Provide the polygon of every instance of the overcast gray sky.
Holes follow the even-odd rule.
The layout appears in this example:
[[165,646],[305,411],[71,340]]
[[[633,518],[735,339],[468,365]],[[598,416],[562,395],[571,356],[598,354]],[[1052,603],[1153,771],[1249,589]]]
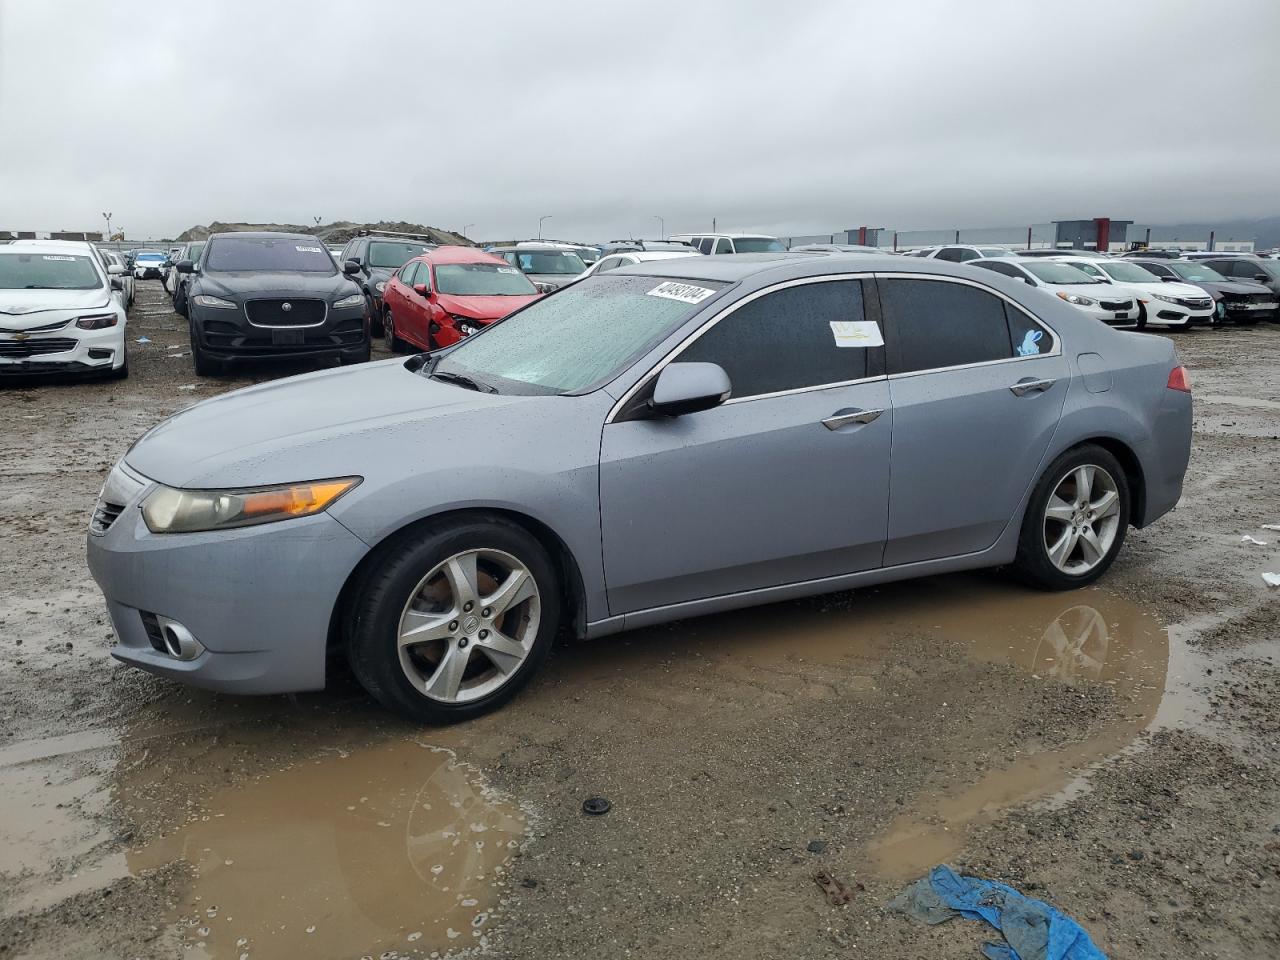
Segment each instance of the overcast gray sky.
[[278,221],[406,219],[494,238],[533,236],[544,213],[548,236],[593,240],[656,235],[660,214],[669,233],[710,227],[791,235],[873,224],[903,229],[1008,225],[1062,218],[1102,216],[1156,222],[1279,214],[1280,2],[1097,2],[708,2],[300,2],[112,3],[69,0],[0,0],[0,229],[96,229],[104,209],[131,235],[168,235],[209,220]]

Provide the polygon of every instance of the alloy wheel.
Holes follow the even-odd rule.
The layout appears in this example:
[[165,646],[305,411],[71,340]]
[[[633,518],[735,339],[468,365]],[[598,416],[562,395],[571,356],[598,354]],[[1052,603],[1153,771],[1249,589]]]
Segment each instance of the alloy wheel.
[[384,312],[383,321],[383,335],[385,345],[388,351],[394,353],[396,340],[393,317],[389,309]]
[[509,553],[488,548],[460,552],[437,564],[414,588],[398,622],[397,643],[401,667],[414,688],[430,699],[456,705],[479,699],[499,689],[519,671],[531,652],[538,631],[542,602],[536,581],[524,563]]
[[1073,468],[1058,481],[1046,504],[1043,526],[1043,545],[1051,562],[1059,570],[1071,576],[1085,575],[1103,561],[1115,542],[1120,522],[1120,496],[1115,480],[1108,471],[1099,466],[1084,464]]

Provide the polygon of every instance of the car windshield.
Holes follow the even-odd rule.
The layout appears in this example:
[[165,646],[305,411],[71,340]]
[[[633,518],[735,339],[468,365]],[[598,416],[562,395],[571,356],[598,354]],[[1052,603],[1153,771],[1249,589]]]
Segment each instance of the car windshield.
[[457,264],[440,264],[435,266],[436,289],[441,294],[460,296],[529,296],[538,293],[537,288],[519,270],[504,263],[461,263]]
[[427,252],[431,249],[430,245],[420,242],[374,241],[369,244],[368,266],[375,268],[398,268],[410,260]]
[[1009,256],[1009,251],[1003,248],[980,248],[980,251],[984,257],[1004,257]]
[[332,274],[336,272],[334,260],[321,243],[301,237],[221,237],[210,241],[209,254],[202,269],[213,272],[252,272],[256,271],[305,272]]
[[600,259],[602,253],[598,250],[593,248],[586,248],[576,251],[580,259],[587,265],[593,264]]
[[0,289],[42,289],[83,290],[99,288],[102,284],[99,274],[87,256],[46,253],[20,253],[15,251],[0,253]]
[[1226,278],[1213,269],[1201,264],[1191,263],[1178,263],[1170,262],[1166,266],[1182,279],[1190,281],[1225,282]]
[[1049,262],[1041,260],[1033,260],[1019,266],[1046,283],[1061,285],[1080,284],[1096,284],[1101,282],[1089,276],[1070,264]]
[[136,261],[162,261],[166,258],[164,254],[149,252],[138,253],[136,257]]
[[696,305],[723,287],[722,283],[698,280],[696,285],[665,281],[656,277],[609,274],[588,278],[540,300],[459,345],[442,358],[434,372],[458,374],[510,392],[550,394],[582,390],[614,376],[697,309]]
[[733,239],[735,253],[774,252],[784,251],[786,247],[778,240],[773,238],[757,237],[742,237]]
[[543,275],[575,275],[584,271],[586,266],[581,258],[573,251],[516,251],[517,263],[521,270],[528,274]]
[[1099,267],[1113,279],[1122,282],[1145,283],[1156,283],[1161,282],[1158,277],[1137,264],[1118,261],[1104,263]]

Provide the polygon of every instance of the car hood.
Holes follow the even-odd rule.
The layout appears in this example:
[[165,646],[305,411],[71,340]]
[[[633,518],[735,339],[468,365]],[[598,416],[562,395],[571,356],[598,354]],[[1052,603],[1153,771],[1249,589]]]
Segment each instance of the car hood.
[[308,472],[313,469],[332,470],[324,476],[361,475],[370,450],[391,444],[410,459],[435,457],[448,428],[477,429],[468,422],[474,417],[490,418],[505,407],[548,398],[481,393],[455,385],[431,380],[406,369],[402,358],[306,374],[231,392],[196,404],[158,424],[135,444],[124,458],[131,468],[148,477],[171,486],[226,487],[261,485],[323,478]]
[[535,294],[524,296],[460,296],[437,293],[437,302],[443,309],[452,314],[483,321],[490,321],[502,318],[539,298],[540,294]]
[[353,292],[354,282],[342,274],[314,274],[291,272],[223,272],[199,274],[199,293],[225,297],[233,297],[250,293],[256,296],[289,296],[306,295],[311,297],[334,298]]
[[1206,292],[1202,287],[1189,282],[1160,281],[1156,283],[1133,284],[1151,292],[1159,292],[1167,295],[1188,298],[1202,299]]
[[104,287],[87,290],[0,290],[0,316],[8,318],[52,311],[100,309],[110,306],[110,290]]

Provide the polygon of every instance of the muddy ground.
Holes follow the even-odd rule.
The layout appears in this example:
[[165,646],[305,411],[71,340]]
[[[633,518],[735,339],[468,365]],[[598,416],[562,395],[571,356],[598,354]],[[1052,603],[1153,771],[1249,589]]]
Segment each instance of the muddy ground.
[[[1130,540],[1101,586],[1071,594],[1033,594],[996,573],[938,578],[706,618],[558,649],[528,690],[499,713],[451,730],[417,729],[381,712],[343,675],[319,695],[249,699],[195,692],[123,667],[109,659],[110,627],[83,558],[87,517],[105,471],[150,424],[204,396],[308,368],[273,368],[199,381],[192,373],[184,329],[155,282],[142,283],[130,318],[131,378],[117,383],[3,385],[0,397],[0,957],[432,957],[477,950],[503,957],[777,957],[974,958],[985,933],[976,922],[921,927],[881,908],[904,884],[940,861],[1019,887],[1076,917],[1112,959],[1280,956],[1280,636],[1280,591],[1264,586],[1261,571],[1280,571],[1280,510],[1280,325],[1175,335],[1197,392],[1195,446],[1179,510]],[[848,905],[832,906],[812,877],[826,869],[853,895]],[[597,794],[613,803],[607,816],[584,816],[582,801]]]

